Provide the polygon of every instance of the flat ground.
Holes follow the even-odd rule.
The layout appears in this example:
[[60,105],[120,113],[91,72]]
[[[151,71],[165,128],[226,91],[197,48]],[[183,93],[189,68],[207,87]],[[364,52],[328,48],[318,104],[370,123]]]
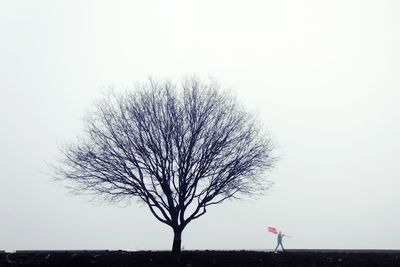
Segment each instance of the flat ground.
[[365,267],[372,266],[400,266],[400,251],[386,251],[368,250],[364,251],[348,250],[290,250],[286,252],[275,254],[271,252],[249,251],[183,251],[180,264],[172,264],[170,252],[162,251],[139,251],[135,252],[119,251],[18,251],[15,253],[5,253],[0,252],[0,266],[113,266],[123,267],[127,266],[134,267],[168,267],[173,266],[196,267],[216,266],[225,267],[235,267],[288,266],[292,267],[301,266],[361,266]]

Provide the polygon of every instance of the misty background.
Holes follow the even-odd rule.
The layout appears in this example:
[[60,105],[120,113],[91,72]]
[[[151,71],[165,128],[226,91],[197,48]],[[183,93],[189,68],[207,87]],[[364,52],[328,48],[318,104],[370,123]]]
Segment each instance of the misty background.
[[35,249],[83,249],[170,250],[172,230],[157,221],[145,207],[132,202],[130,206],[89,203],[85,197],[71,196],[61,185],[50,181],[46,162],[56,163],[60,145],[75,139],[83,131],[83,117],[104,89],[111,85],[120,90],[133,87],[134,82],[141,82],[150,77],[178,81],[187,75],[197,74],[202,80],[212,77],[225,88],[231,88],[246,107],[257,114],[270,131],[278,145],[276,154],[282,158],[267,178],[275,183],[274,188],[261,198],[230,201],[211,207],[205,215],[192,222],[183,232],[183,249],[273,249],[277,238],[266,231],[267,226],[276,226],[293,237],[284,241],[285,248],[400,249],[400,170],[399,165],[400,142],[399,107],[400,65],[400,2],[395,0],[281,1],[187,1],[18,1],[5,0],[0,2],[0,250]]

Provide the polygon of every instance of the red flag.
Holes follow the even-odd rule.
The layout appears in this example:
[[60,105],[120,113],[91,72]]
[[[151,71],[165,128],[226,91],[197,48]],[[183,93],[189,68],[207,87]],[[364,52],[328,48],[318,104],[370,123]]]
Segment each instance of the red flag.
[[272,233],[277,234],[278,231],[277,228],[269,226],[268,229],[268,231]]

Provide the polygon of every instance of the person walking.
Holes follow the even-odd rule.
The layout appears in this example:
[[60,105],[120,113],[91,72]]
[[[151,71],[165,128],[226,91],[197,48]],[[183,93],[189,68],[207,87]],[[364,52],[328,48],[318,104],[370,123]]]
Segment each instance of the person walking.
[[284,236],[286,235],[281,232],[283,231],[279,231],[278,235],[277,236],[277,245],[274,252],[275,252],[276,254],[278,249],[280,245],[281,247],[283,252],[286,250],[284,249],[282,241]]

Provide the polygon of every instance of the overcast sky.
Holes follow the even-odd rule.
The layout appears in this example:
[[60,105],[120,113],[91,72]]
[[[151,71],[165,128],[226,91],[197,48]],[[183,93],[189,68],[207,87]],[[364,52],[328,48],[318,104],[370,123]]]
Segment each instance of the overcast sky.
[[126,207],[88,202],[85,198],[69,195],[66,189],[50,180],[47,162],[54,162],[59,155],[58,148],[63,143],[72,140],[82,132],[84,115],[106,86],[113,85],[121,90],[150,76],[178,80],[186,75],[196,74],[204,80],[211,76],[225,87],[232,89],[247,108],[257,113],[270,130],[279,146],[276,152],[281,158],[275,170],[269,173],[267,178],[275,182],[275,187],[264,197],[231,202],[211,207],[206,215],[191,223],[183,234],[183,246],[187,249],[272,249],[276,238],[265,230],[270,225],[280,228],[293,237],[284,241],[287,248],[400,249],[400,127],[399,123],[400,107],[400,2],[395,0],[291,1],[174,0],[118,1],[29,1],[1,0],[0,8],[0,250],[33,249],[170,249],[172,245],[172,231],[153,217],[146,207],[135,204]]

